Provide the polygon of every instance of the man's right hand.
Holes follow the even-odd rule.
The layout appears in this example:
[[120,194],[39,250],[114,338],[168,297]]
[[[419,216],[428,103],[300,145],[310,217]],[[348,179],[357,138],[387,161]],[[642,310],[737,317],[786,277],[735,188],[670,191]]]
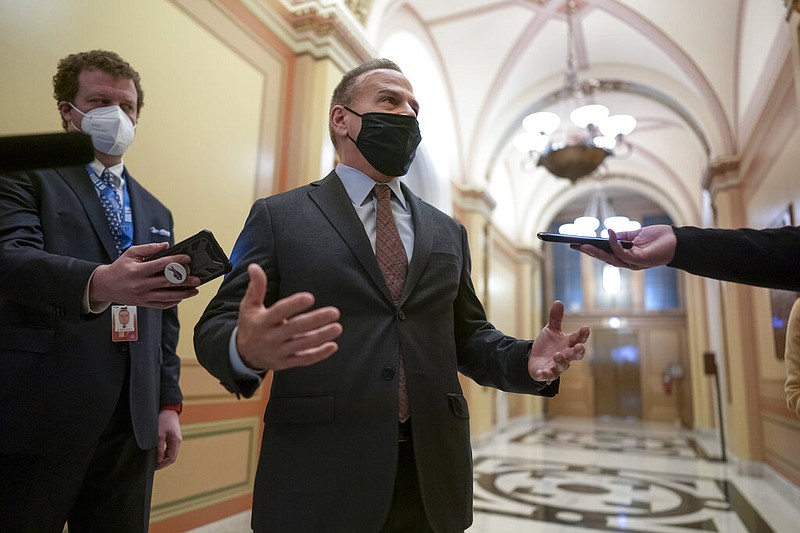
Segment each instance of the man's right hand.
[[338,346],[334,341],[342,332],[342,326],[338,321],[341,312],[335,307],[330,306],[308,311],[315,303],[314,295],[306,292],[297,293],[277,301],[267,309],[264,304],[267,287],[267,276],[261,267],[251,263],[248,267],[250,279],[245,295],[240,303],[236,347],[243,362],[250,368],[259,372],[311,365],[327,358],[338,350]]
[[[612,252],[607,252],[597,247],[587,244],[570,246],[585,254],[615,266],[634,270],[638,270],[665,265],[671,262],[675,254],[677,242],[673,229],[668,225],[652,225],[636,230],[615,233],[613,230],[609,230],[609,239]],[[632,246],[629,250],[622,247],[618,240],[632,241]]]
[[164,270],[170,262],[178,262],[185,265],[190,263],[191,257],[184,254],[164,257],[150,261],[144,259],[168,248],[166,243],[152,243],[132,246],[111,264],[99,266],[94,272],[89,285],[89,303],[104,302],[115,302],[131,305],[163,309],[175,306],[186,298],[194,296],[200,291],[196,288],[200,283],[200,279],[190,275],[182,285],[174,285],[164,276]]

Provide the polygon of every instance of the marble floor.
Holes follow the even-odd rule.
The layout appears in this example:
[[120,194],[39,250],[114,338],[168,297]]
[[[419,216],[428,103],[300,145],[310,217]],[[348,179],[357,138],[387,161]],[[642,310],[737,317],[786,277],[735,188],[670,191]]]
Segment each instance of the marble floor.
[[[466,533],[584,533],[617,531],[651,533],[794,533],[800,531],[800,491],[786,484],[737,473],[737,467],[729,461],[721,461],[719,444],[714,438],[680,430],[674,426],[616,420],[556,418],[544,422],[518,421],[489,438],[479,439],[474,446],[474,523]],[[193,531],[191,533],[250,533],[248,512]]]

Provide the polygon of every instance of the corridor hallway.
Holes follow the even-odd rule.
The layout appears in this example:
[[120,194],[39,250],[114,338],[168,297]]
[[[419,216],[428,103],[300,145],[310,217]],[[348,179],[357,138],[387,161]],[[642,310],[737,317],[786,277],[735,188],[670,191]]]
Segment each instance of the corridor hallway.
[[[788,486],[779,491],[762,478],[738,475],[734,463],[720,461],[720,445],[716,436],[703,436],[679,429],[674,425],[613,420],[558,417],[542,422],[516,420],[504,430],[474,442],[475,513],[473,526],[466,533],[583,533],[600,532],[683,533],[706,532],[731,533],[795,533],[800,530],[800,490]],[[250,533],[248,512],[219,523],[196,529],[191,533]]]
[[617,531],[633,531],[647,533],[688,533],[706,531],[725,533],[792,533],[800,531],[800,508],[797,489],[789,487],[780,492],[761,478],[738,475],[734,464],[720,461],[720,444],[715,434],[710,439],[671,425],[614,420],[559,417],[542,422],[513,424],[505,431],[474,446],[475,520],[468,533],[578,533]]

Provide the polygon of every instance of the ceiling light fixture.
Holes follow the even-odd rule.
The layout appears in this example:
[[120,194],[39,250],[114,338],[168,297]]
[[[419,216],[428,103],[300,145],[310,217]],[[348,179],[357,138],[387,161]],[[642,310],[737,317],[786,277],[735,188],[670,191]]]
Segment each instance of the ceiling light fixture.
[[569,114],[569,123],[552,111],[539,111],[526,116],[522,122],[524,132],[517,135],[513,141],[515,147],[536,161],[536,166],[543,166],[554,175],[575,181],[594,172],[609,155],[614,155],[616,147],[624,145],[630,150],[630,144],[625,142],[625,137],[633,131],[637,123],[633,116],[625,114],[610,115],[608,107],[594,102],[594,96],[602,86],[598,79],[579,80],[574,65],[573,15],[576,9],[575,2],[570,0],[567,4],[568,52],[564,86],[554,94],[556,102],[565,100],[577,104]]
[[596,237],[597,236],[607,238],[609,229],[619,232],[636,230],[641,228],[641,223],[626,216],[616,215],[600,181],[598,180],[584,214],[576,219],[571,223],[562,224],[557,231],[562,234]]

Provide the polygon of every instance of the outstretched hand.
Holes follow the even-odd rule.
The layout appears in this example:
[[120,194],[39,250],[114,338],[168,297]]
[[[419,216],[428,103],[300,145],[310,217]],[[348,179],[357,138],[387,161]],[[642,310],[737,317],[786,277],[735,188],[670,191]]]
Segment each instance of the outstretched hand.
[[[613,230],[609,230],[609,242],[613,252],[608,252],[591,245],[571,245],[572,248],[614,266],[636,270],[665,265],[669,263],[674,256],[677,244],[677,240],[671,226],[667,225],[653,225],[636,230],[615,233]],[[624,249],[618,240],[630,240],[633,244],[630,249]]]
[[590,333],[588,326],[583,326],[577,331],[567,336],[561,329],[564,316],[564,307],[562,302],[557,300],[551,305],[548,323],[533,343],[528,359],[528,371],[533,380],[548,382],[553,381],[569,368],[571,362],[581,360],[585,354],[585,343]]
[[338,350],[338,346],[334,341],[342,332],[342,326],[338,321],[340,313],[337,308],[330,306],[308,311],[315,303],[314,295],[306,292],[297,293],[277,301],[268,308],[264,304],[267,288],[267,276],[261,267],[251,263],[248,267],[250,279],[246,292],[240,304],[236,342],[237,350],[245,365],[257,371],[281,370],[294,367],[311,365],[327,358]]

